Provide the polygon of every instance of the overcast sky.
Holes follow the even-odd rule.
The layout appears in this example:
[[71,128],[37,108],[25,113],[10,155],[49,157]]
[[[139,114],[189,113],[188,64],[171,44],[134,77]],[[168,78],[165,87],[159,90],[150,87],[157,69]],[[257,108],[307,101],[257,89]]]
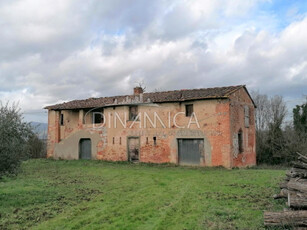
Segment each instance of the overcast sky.
[[305,0],[193,0],[156,0],[152,1],[142,0],[94,0],[90,1],[66,0],[0,0],[0,100],[18,101],[25,114],[26,121],[47,121],[47,116],[42,108],[47,105],[77,99],[125,94],[130,94],[137,82],[143,81],[146,86],[146,91],[197,88],[246,84],[249,90],[256,90],[271,95],[283,95],[290,107],[303,101],[303,95],[307,93],[307,4]]

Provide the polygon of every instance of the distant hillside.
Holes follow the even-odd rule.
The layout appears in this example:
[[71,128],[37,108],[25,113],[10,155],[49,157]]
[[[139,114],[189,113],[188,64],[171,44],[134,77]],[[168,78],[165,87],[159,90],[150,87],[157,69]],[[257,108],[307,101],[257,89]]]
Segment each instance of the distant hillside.
[[47,134],[48,124],[46,123],[34,122],[30,122],[31,125],[35,133],[37,133],[40,139],[45,139],[47,138]]

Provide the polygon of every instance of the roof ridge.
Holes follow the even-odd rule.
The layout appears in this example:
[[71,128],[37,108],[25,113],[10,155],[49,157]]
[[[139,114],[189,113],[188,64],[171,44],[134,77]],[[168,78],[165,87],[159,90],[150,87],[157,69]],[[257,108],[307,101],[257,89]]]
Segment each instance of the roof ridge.
[[232,86],[223,86],[217,87],[203,88],[199,88],[185,89],[169,90],[165,91],[149,92],[146,93],[146,92],[143,94],[156,93],[160,93],[175,92],[186,91],[197,90],[201,90],[216,89],[224,88],[235,87],[242,87],[246,85],[234,85]]
[[[228,86],[205,88],[182,89],[176,90],[160,91],[143,93],[143,96],[150,98],[151,96],[154,98],[151,98],[153,102],[162,102],[175,101],[190,100],[195,99],[193,100],[208,98],[218,98],[227,97],[234,92],[239,89],[246,86],[244,85],[236,85],[234,86]],[[133,94],[128,95],[124,95],[112,96],[100,97],[94,98],[94,97],[83,99],[78,99],[65,102],[53,105],[47,106],[46,105],[45,109],[65,109],[82,108],[80,107],[87,108],[95,106],[95,101],[97,101],[96,103],[108,105],[110,102],[104,100],[120,98],[131,97],[136,96]],[[193,92],[197,92],[199,91],[204,91],[202,95],[197,94],[196,96]],[[178,99],[178,93],[180,93],[180,97]],[[165,94],[165,96],[161,96]]]

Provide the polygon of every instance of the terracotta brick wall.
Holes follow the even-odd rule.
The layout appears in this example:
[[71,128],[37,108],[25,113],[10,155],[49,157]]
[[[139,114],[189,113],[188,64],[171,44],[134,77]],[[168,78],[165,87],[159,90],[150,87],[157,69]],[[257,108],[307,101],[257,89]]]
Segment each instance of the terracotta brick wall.
[[[253,104],[250,98],[244,88],[243,88],[235,92],[231,97],[231,134],[234,142],[236,141],[235,138],[239,131],[242,130],[243,142],[243,153],[238,153],[234,144],[232,146],[232,167],[250,166],[256,164],[256,151],[255,146],[256,148],[255,129],[255,124],[254,113],[255,109]],[[247,105],[249,109],[249,127],[245,127],[244,108]]]
[[[86,111],[63,110],[65,126],[59,127],[60,112],[50,110],[48,120],[48,156],[53,157],[56,146],[57,156],[66,157],[64,149],[69,144],[78,145],[80,137],[78,133],[85,130],[90,135],[95,135],[95,141],[92,145],[96,152],[93,152],[94,158],[113,161],[127,161],[127,139],[131,136],[138,136],[140,139],[140,162],[166,163],[164,162],[178,163],[178,153],[177,138],[203,138],[205,145],[204,160],[200,165],[209,166],[217,166],[221,165],[226,167],[250,165],[255,163],[255,139],[254,126],[249,128],[249,130],[245,130],[244,125],[244,120],[241,116],[242,105],[247,104],[251,107],[253,106],[245,92],[239,92],[231,99],[235,101],[230,104],[229,99],[217,99],[192,101],[187,103],[161,103],[154,106],[139,106],[138,112],[142,113],[147,112],[152,120],[155,111],[167,128],[165,128],[157,121],[157,128],[153,128],[151,124],[147,121],[147,127],[144,129],[144,121],[140,130],[138,122],[132,128],[123,128],[118,121],[116,129],[111,122],[111,128],[105,127],[100,130],[92,130],[91,117],[85,117],[85,124],[83,124],[83,117]],[[168,128],[168,122],[169,112],[171,119],[177,112],[185,112],[185,104],[193,104],[195,113],[200,126],[199,129],[196,124],[192,124],[190,128],[179,129],[172,125]],[[241,126],[248,137],[245,152],[236,158],[233,157],[233,135]],[[112,107],[104,108],[104,115],[109,114],[113,120],[115,116],[115,111],[124,121],[124,113],[129,113],[129,106]],[[181,113],[176,120],[179,126],[188,124],[190,118]],[[76,152],[69,158],[78,159],[78,153]],[[127,121],[127,127],[131,125],[132,121]],[[57,143],[60,134],[62,141]],[[154,144],[153,137],[156,137],[156,144]]]

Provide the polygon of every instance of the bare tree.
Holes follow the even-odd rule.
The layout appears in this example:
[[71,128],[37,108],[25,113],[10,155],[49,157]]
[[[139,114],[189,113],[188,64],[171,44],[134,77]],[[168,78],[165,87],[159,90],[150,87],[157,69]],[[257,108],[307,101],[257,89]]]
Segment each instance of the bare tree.
[[251,94],[254,101],[257,107],[255,111],[255,116],[256,130],[259,131],[263,131],[268,129],[268,128],[270,117],[269,110],[270,112],[270,101],[267,95],[261,94],[260,95],[259,91],[252,91]]
[[279,162],[281,158],[283,158],[286,153],[285,146],[285,142],[284,135],[282,129],[285,119],[287,112],[286,104],[281,96],[276,96],[269,98],[267,95],[261,94],[258,92],[252,92],[252,96],[255,103],[257,107],[255,112],[256,130],[257,160],[261,163],[270,163]]
[[270,99],[269,119],[269,123],[272,124],[274,124],[275,127],[281,127],[281,126],[284,122],[287,112],[286,104],[285,103],[282,96],[275,96]]
[[146,88],[145,84],[143,80],[136,82],[138,85],[138,87],[142,88],[143,92],[145,92]]

